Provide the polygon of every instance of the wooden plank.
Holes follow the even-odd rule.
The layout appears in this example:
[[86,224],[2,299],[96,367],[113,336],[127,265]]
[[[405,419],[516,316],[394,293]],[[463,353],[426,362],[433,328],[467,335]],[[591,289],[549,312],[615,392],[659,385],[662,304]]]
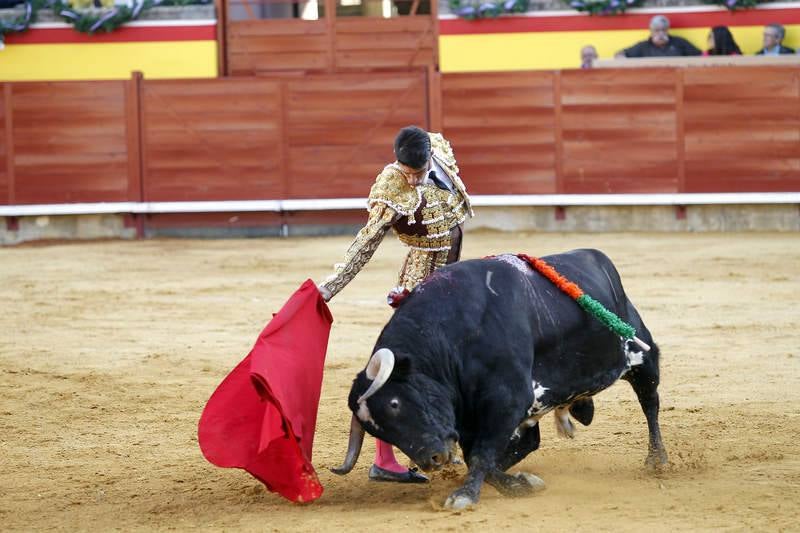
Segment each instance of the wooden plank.
[[241,54],[232,53],[229,57],[231,71],[233,76],[249,76],[264,73],[268,74],[278,71],[304,72],[309,71],[324,71],[328,65],[327,57],[316,52],[298,53],[277,54],[266,56],[261,56],[257,54]]
[[794,124],[800,121],[800,108],[796,107],[797,97],[793,98],[766,98],[759,100],[719,99],[715,101],[701,102],[687,101],[683,104],[686,111],[686,120],[687,128],[696,122],[701,122],[713,119],[723,119],[727,121],[735,121],[742,122],[754,120],[768,120],[775,123]]
[[686,150],[685,127],[685,81],[684,70],[676,71],[675,84],[676,99],[675,120],[676,153],[677,163],[677,192],[684,192],[686,185]]
[[318,52],[325,51],[328,45],[328,37],[324,34],[313,34],[303,36],[287,35],[232,36],[230,42],[233,54],[264,53]]
[[612,129],[623,130],[635,129],[642,131],[650,129],[657,133],[665,129],[673,133],[675,129],[675,105],[642,105],[616,104],[614,105],[596,105],[564,106],[562,112],[565,128],[571,128],[588,131]]
[[398,33],[403,32],[422,33],[431,29],[436,22],[428,15],[420,15],[416,16],[405,16],[385,19],[381,18],[365,17],[338,17],[336,21],[336,34],[357,33],[374,33],[377,31],[388,33]]
[[216,30],[217,52],[217,76],[222,77],[228,75],[227,60],[227,45],[228,25],[227,0],[214,0],[215,9],[217,18]]
[[1,147],[0,145],[0,204],[11,204],[15,203],[14,173],[14,146],[13,127],[12,100],[13,96],[12,85],[7,83],[2,84],[2,103],[0,106],[2,109],[2,116],[0,116],[0,126],[3,128],[0,131],[0,139],[4,139]]
[[713,85],[722,86],[731,91],[747,90],[747,85],[754,84],[783,85],[781,84],[796,85],[797,81],[792,79],[800,69],[796,66],[764,66],[752,67],[730,66],[719,66],[712,68],[700,68],[682,69],[684,72],[685,84],[688,88],[700,85]]
[[128,157],[128,199],[132,201],[143,201],[142,170],[142,155],[140,150],[142,142],[141,127],[141,99],[143,76],[141,72],[134,72],[132,78],[127,82],[126,91],[126,103],[125,122],[127,138],[126,142]]
[[428,32],[421,34],[409,32],[383,32],[376,28],[373,32],[350,34],[337,34],[337,50],[362,51],[366,52],[380,50],[411,50],[419,48],[432,49],[434,42],[434,36],[432,32]]
[[297,36],[326,34],[327,32],[325,19],[317,20],[289,19],[264,19],[260,20],[230,21],[228,25],[228,38],[232,39],[250,36],[262,36],[273,35],[278,36],[282,35]]
[[552,94],[552,84],[553,72],[539,71],[521,72],[496,72],[474,73],[448,73],[443,75],[442,80],[443,90],[450,93],[460,90],[497,90],[507,88],[517,88],[525,90],[542,90],[548,94]]
[[555,126],[554,129],[555,144],[554,153],[554,159],[555,189],[556,193],[562,193],[565,189],[564,166],[564,138],[563,133],[564,121],[562,116],[563,110],[563,78],[560,72],[556,72],[553,78],[553,97],[554,113],[553,118]]
[[434,65],[429,65],[427,69],[427,78],[426,76],[428,101],[427,102],[427,116],[428,114],[427,129],[430,131],[439,132],[443,130],[442,113],[442,105],[441,74]]
[[720,82],[690,85],[685,85],[684,92],[687,101],[696,102],[717,102],[722,94],[724,99],[735,98],[739,100],[762,100],[766,97],[770,98],[794,98],[798,90],[796,80],[791,78],[784,80],[753,80],[741,81],[739,86]]
[[432,48],[425,48],[421,49],[395,50],[382,50],[336,51],[336,63],[338,68],[346,69],[381,68],[397,68],[422,67],[434,64]]

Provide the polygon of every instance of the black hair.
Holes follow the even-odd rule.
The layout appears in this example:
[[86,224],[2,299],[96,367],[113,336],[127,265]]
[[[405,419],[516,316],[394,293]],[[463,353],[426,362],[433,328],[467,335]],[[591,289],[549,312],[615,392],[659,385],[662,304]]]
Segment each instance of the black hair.
[[394,151],[399,162],[411,168],[416,169],[423,167],[430,158],[431,148],[429,136],[426,131],[416,126],[409,126],[401,129],[397,135],[394,142]]
[[729,29],[725,26],[716,26],[711,29],[714,40],[714,48],[709,50],[709,55],[721,55],[725,56],[734,54],[741,55],[741,51]]

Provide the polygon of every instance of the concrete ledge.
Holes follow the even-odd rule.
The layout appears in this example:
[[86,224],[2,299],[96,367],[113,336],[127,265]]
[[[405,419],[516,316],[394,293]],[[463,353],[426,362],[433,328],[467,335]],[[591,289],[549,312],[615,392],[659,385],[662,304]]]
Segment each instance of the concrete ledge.
[[[466,224],[467,231],[486,229],[506,231],[561,232],[773,232],[800,232],[800,206],[795,204],[755,205],[742,204],[738,205],[700,205],[678,206],[663,205],[581,206],[556,207],[550,206],[476,207],[476,217]],[[11,245],[33,240],[64,240],[110,238],[136,239],[136,228],[129,223],[131,215],[117,214],[78,215],[0,217],[0,245]],[[312,236],[354,234],[360,227],[332,217],[329,224],[324,221],[304,224],[262,224],[211,227],[199,222],[197,226],[186,226],[148,228],[145,221],[144,235],[148,237],[234,238],[239,237],[294,236]]]
[[71,240],[113,238],[136,238],[136,228],[126,227],[124,215],[93,214],[91,215],[59,216],[44,216],[9,218],[0,218],[0,244],[6,245],[38,240]]
[[503,231],[580,232],[666,232],[773,231],[800,232],[800,207],[795,204],[782,205],[705,205],[677,206],[593,206],[549,207],[486,207],[476,208],[476,217],[469,222],[467,230],[490,229]]

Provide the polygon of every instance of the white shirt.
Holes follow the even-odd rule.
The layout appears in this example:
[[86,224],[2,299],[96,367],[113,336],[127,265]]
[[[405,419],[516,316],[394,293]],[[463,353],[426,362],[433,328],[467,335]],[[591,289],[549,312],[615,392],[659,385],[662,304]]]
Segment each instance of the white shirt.
[[[455,189],[449,175],[439,164],[434,157],[431,157],[431,170],[435,171],[437,178],[443,181],[450,191],[451,192],[455,192]],[[423,183],[428,184],[434,184],[430,178],[426,175],[425,179]]]

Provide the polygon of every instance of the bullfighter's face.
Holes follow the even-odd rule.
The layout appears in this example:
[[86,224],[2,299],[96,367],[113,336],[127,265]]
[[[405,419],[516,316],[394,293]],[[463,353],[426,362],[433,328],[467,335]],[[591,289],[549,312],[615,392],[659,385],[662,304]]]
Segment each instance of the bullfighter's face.
[[442,386],[426,376],[414,372],[407,358],[397,355],[391,376],[368,398],[362,397],[379,378],[374,376],[371,380],[369,367],[355,378],[349,398],[349,406],[360,424],[368,433],[399,448],[425,471],[436,470],[449,463],[453,456],[458,435],[455,429],[453,406]]

